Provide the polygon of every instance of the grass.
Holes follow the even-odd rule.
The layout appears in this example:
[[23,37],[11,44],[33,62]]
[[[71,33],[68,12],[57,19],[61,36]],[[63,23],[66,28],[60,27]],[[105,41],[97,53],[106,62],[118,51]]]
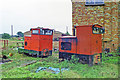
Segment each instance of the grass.
[[[22,54],[18,54],[17,51],[18,50],[15,50],[12,57],[9,57],[9,58],[14,61],[13,62],[2,64],[2,78],[29,78],[27,77],[32,78],[117,78],[118,76],[118,65],[116,64],[117,62],[115,56],[114,58],[110,58],[110,60],[105,61],[101,64],[99,65],[95,65],[91,67],[90,67],[86,64],[82,65],[84,64],[76,63],[72,63],[71,61],[67,61],[67,60],[63,62],[59,63],[58,58],[59,57],[55,57],[59,54],[55,53],[54,52],[53,56],[49,56],[48,58],[36,58],[27,56]],[[47,71],[40,71],[37,73],[35,73],[35,72],[38,67],[46,67],[63,68],[68,68],[69,70],[70,71],[65,71],[61,73],[55,74],[52,73]],[[33,64],[26,66],[21,66],[21,65],[26,63],[29,62],[34,61],[32,60],[37,60],[37,62]],[[112,63],[110,62],[113,61]]]
[[[73,61],[68,61],[66,60],[60,63],[59,64],[58,56],[59,56],[58,52],[53,52],[53,55],[48,57],[49,58],[38,58],[27,56],[23,54],[18,54],[17,50],[15,49],[13,49],[9,46],[7,49],[2,51],[2,55],[3,54],[7,55],[12,62],[9,62],[1,65],[2,67],[2,74],[1,78],[117,78],[118,76],[118,60],[120,57],[116,56],[114,56],[118,53],[111,53],[114,54],[113,56],[109,57],[104,57],[107,55],[103,54],[102,63],[98,65],[93,65],[95,66],[90,67],[86,64],[74,63],[71,62]],[[70,70],[62,72],[57,74],[54,74],[49,71],[40,71],[37,73],[35,73],[36,69],[40,67],[47,67],[60,68],[67,68]],[[32,61],[37,61],[36,63],[26,66],[24,66],[22,65]],[[9,53],[12,53],[13,55],[11,58],[9,55]],[[12,46],[14,46],[13,44]]]
[[[8,49],[8,47],[10,48],[16,47],[19,46],[24,46],[24,44],[20,43],[25,41],[23,40],[19,40],[9,39],[5,39],[3,40],[8,40],[8,45],[7,47],[7,41],[5,45]],[[2,42],[0,42],[2,48],[3,46],[4,48],[4,43]],[[18,42],[18,46],[17,44]]]

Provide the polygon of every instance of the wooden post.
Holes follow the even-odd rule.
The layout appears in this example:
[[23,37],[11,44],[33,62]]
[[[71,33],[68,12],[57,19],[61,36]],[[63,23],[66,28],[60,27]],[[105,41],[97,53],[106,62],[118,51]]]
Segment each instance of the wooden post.
[[5,43],[5,39],[4,42],[4,48],[6,48]]
[[8,45],[8,39],[7,41],[7,47]]

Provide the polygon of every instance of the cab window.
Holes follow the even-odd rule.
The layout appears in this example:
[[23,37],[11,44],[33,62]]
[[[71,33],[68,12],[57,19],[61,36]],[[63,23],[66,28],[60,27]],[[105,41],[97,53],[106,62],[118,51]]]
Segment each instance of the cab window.
[[44,35],[44,30],[42,29],[40,29],[40,35]]
[[105,31],[105,29],[96,27],[92,27],[92,30],[93,34],[103,34]]
[[45,30],[45,35],[52,35],[52,31],[50,30]]
[[40,34],[43,35],[52,35],[52,30],[42,29],[40,29]]
[[39,34],[39,31],[37,30],[32,30],[32,34]]

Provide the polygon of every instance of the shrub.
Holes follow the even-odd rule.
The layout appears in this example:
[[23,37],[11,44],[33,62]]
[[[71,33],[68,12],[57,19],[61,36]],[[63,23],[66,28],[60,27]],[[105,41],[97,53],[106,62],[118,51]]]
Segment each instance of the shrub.
[[74,64],[78,63],[79,59],[79,58],[74,55],[72,55],[72,57],[70,61],[72,63],[76,63]]
[[2,34],[2,38],[5,39],[9,39],[10,37],[11,36],[7,33],[3,33],[5,34]]

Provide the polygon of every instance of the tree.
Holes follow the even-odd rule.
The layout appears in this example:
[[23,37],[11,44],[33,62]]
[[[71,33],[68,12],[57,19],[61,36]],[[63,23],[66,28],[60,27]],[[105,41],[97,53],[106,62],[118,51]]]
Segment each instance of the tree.
[[10,37],[11,36],[7,33],[3,33],[5,34],[2,34],[2,38],[5,39],[9,39]]
[[67,30],[66,35],[70,35],[68,31]]
[[25,35],[20,31],[18,32],[17,33],[17,34],[19,37],[23,37]]

